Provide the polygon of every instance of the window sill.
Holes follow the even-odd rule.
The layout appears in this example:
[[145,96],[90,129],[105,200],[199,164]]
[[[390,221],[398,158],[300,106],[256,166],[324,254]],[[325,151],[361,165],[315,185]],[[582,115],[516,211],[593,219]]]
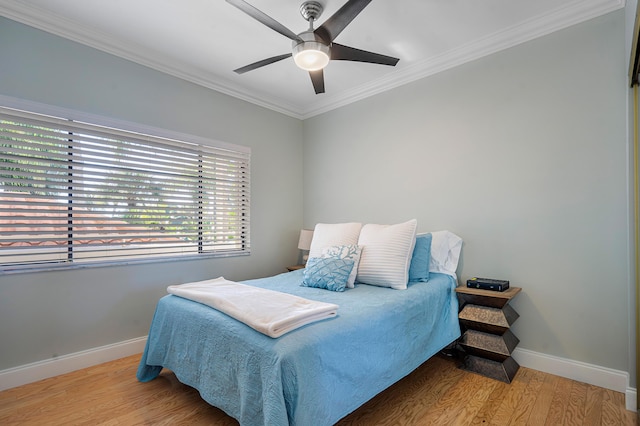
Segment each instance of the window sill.
[[18,274],[48,272],[87,269],[118,266],[129,266],[146,264],[202,260],[216,258],[223,258],[243,256],[249,256],[251,251],[244,251],[242,252],[208,253],[204,254],[179,256],[175,257],[159,257],[151,259],[136,259],[79,263],[49,263],[38,265],[27,265],[23,266],[19,265],[12,266],[0,267],[0,276]]

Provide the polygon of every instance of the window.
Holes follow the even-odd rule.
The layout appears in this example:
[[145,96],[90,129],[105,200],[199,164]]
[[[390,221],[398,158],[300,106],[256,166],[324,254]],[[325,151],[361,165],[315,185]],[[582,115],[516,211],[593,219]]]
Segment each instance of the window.
[[250,151],[244,147],[220,148],[208,144],[175,140],[0,107],[0,270],[7,271],[69,265],[156,259],[160,257],[241,255],[249,253]]

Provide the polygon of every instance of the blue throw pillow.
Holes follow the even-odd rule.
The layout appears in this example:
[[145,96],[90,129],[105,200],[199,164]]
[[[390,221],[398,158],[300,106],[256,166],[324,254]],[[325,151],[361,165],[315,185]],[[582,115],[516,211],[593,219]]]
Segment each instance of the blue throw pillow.
[[426,234],[420,234],[416,236],[416,241],[410,266],[409,273],[409,281],[418,282],[427,282],[429,279],[429,268],[431,253],[432,233],[428,233]]
[[359,261],[361,256],[361,247],[357,245],[344,245],[340,246],[333,246],[327,247],[322,250],[322,258],[348,259],[354,262],[350,275],[347,281],[347,288],[354,288],[357,274]]
[[325,289],[333,291],[344,291],[346,287],[348,279],[354,265],[354,261],[349,259],[323,258],[309,258],[304,271],[304,279],[301,285],[304,286]]

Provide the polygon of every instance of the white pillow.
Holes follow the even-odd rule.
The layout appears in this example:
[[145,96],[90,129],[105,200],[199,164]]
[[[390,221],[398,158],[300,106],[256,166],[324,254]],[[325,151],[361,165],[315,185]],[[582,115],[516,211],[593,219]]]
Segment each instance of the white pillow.
[[430,272],[442,273],[450,275],[456,278],[456,271],[458,264],[463,240],[459,237],[451,232],[445,231],[432,232],[431,255],[429,267]]
[[405,223],[390,225],[367,224],[361,229],[358,245],[363,246],[357,273],[356,282],[397,289],[407,289],[408,272],[415,243],[417,220],[413,219]]
[[360,256],[361,256],[361,247],[356,245],[345,245],[341,246],[331,246],[322,250],[322,258],[346,259],[353,261],[353,267],[348,278],[346,285],[347,288],[354,288]]
[[322,257],[322,250],[331,246],[354,245],[358,245],[358,239],[362,225],[361,223],[352,223],[330,224],[318,223],[315,227],[309,252],[309,257]]

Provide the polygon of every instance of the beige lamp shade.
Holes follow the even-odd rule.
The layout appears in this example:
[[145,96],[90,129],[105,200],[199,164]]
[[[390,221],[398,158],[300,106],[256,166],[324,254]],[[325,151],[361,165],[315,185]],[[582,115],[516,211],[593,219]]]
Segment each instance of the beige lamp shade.
[[306,250],[306,251],[310,250],[311,243],[313,236],[313,230],[303,229],[300,231],[300,235],[298,244],[298,248],[301,250]]

